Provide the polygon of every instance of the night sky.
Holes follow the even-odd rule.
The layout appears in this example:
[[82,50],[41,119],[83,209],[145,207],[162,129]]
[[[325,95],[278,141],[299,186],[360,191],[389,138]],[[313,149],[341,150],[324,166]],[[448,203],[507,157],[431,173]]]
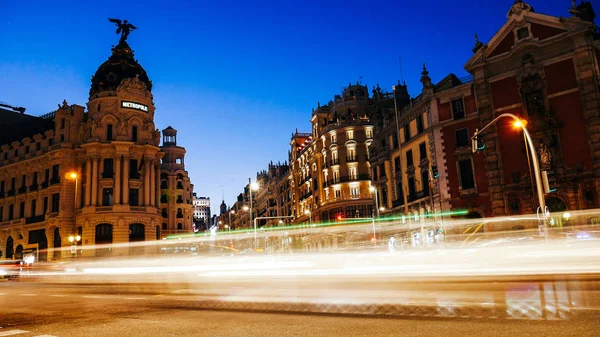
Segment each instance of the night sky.
[[[0,0],[0,101],[16,106],[25,106],[28,114],[39,115],[52,111],[65,99],[71,104],[83,105],[87,102],[91,76],[110,54],[111,45],[117,45],[119,37],[108,17],[126,19],[139,28],[130,34],[128,41],[152,81],[156,113],[155,123],[160,130],[170,125],[179,131],[178,144],[187,148],[186,166],[198,195],[211,197],[213,212],[217,211],[224,191],[226,204],[231,205],[251,176],[254,180],[257,171],[266,169],[268,163],[287,160],[290,137],[295,130],[310,132],[310,113],[319,101],[326,103],[346,85],[360,81],[371,89],[376,83],[388,90],[401,78],[399,55],[402,61],[403,76],[413,97],[421,92],[420,75],[424,61],[435,83],[453,71],[458,77],[468,75],[462,66],[471,58],[475,32],[485,44],[505,22],[512,0],[430,1],[262,1],[256,2],[156,0],[147,1],[54,1]],[[569,0],[529,0],[529,4],[539,13],[568,17]]]

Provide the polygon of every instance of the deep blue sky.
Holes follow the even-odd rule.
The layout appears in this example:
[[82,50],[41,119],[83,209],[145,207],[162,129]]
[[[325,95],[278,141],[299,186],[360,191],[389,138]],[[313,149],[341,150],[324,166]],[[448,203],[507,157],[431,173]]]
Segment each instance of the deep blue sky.
[[[112,44],[117,44],[118,36],[108,17],[127,19],[140,29],[131,33],[128,40],[136,56],[154,83],[153,92],[157,109],[155,122],[161,130],[170,124],[179,131],[178,143],[187,149],[186,166],[198,195],[211,197],[213,212],[218,210],[223,189],[227,204],[232,204],[248,179],[267,166],[268,161],[286,161],[291,133],[296,129],[310,132],[309,116],[317,101],[327,102],[347,84],[360,79],[371,87],[378,84],[389,90],[401,77],[398,56],[402,57],[403,75],[412,96],[419,93],[421,65],[425,61],[434,82],[453,72],[459,76],[467,75],[463,66],[471,56],[475,31],[484,43],[503,25],[513,0],[425,1],[256,1],[185,1],[181,0],[123,1],[80,1],[0,0],[0,101],[27,108],[27,114],[39,115],[54,110],[63,99],[83,106],[87,102],[90,80],[99,65],[107,59]],[[569,16],[570,0],[529,0],[537,12],[560,16]]]

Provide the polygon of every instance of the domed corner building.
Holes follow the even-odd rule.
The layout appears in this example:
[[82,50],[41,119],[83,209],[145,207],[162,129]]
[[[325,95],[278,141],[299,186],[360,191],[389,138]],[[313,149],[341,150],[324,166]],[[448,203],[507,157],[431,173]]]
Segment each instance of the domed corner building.
[[[92,78],[87,111],[80,105],[69,105],[66,101],[55,111],[39,117],[24,114],[23,109],[17,111],[0,107],[0,124],[3,128],[0,139],[0,259],[15,259],[31,253],[41,260],[49,260],[79,256],[127,255],[154,248],[135,248],[120,245],[116,248],[81,249],[81,246],[159,240],[171,233],[192,233],[192,197],[193,189],[183,162],[185,149],[176,145],[176,131],[169,127],[164,132],[164,145],[160,146],[161,134],[154,124],[155,109],[151,90],[152,84],[145,70],[134,58],[133,50],[122,40],[113,50],[108,60],[101,64]],[[68,237],[82,238],[72,243]]]

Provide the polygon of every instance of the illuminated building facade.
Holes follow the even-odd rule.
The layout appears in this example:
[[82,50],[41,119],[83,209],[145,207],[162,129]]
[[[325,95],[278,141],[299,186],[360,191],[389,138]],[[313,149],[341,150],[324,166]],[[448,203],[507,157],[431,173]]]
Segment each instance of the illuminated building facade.
[[[598,207],[598,195],[600,184],[600,121],[597,117],[600,113],[600,42],[591,3],[585,1],[568,9],[572,17],[562,18],[536,13],[530,5],[517,0],[507,13],[507,21],[486,44],[477,41],[473,56],[464,66],[474,77],[474,92],[479,113],[481,128],[503,113],[510,113],[525,119],[539,158],[542,173],[548,177],[549,185],[545,200],[551,212]],[[483,135],[484,150],[478,155],[485,158],[492,215],[535,213],[538,205],[528,161],[529,150],[525,146],[522,131],[514,127],[510,119],[498,120],[496,126]],[[489,228],[495,230],[508,228]]]
[[[25,251],[34,250],[42,261],[78,255],[115,255],[128,254],[128,248],[84,250],[59,250],[72,245],[68,237],[80,237],[72,244],[83,245],[122,243],[159,239],[174,228],[170,218],[165,229],[165,220],[161,215],[161,179],[165,174],[173,178],[165,191],[180,190],[178,183],[182,182],[182,200],[190,200],[192,187],[182,162],[176,163],[185,151],[171,143],[172,134],[165,129],[165,140],[160,148],[160,131],[155,128],[152,84],[145,71],[134,58],[132,49],[123,39],[112,51],[110,58],[100,66],[93,77],[86,112],[83,106],[69,105],[66,101],[55,111],[40,117],[35,117],[12,111],[1,111],[0,126],[12,125],[13,132],[3,134],[0,155],[0,249],[3,258],[20,258]],[[191,200],[188,208],[182,208],[184,218],[180,221],[182,231],[191,231]]]
[[369,218],[373,216],[374,202],[370,190],[371,180],[368,148],[373,138],[373,128],[368,109],[371,103],[367,87],[359,84],[350,85],[343,90],[342,95],[337,95],[326,105],[317,107],[311,114],[312,133],[295,133],[291,138],[290,167],[291,176],[290,183],[291,197],[294,203],[292,214],[296,216],[296,222],[331,221],[352,218]]

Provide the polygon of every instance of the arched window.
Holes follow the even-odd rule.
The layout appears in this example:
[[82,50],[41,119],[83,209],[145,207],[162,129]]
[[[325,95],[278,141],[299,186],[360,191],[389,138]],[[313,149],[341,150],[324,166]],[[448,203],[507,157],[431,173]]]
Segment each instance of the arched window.
[[178,223],[177,225],[177,229],[180,230],[184,229],[183,228],[183,227],[182,223]]
[[96,226],[95,235],[95,243],[98,244],[103,244],[112,243],[113,239],[113,228],[112,224],[104,223],[103,224],[99,224]]
[[140,241],[144,241],[145,239],[145,224],[136,223],[135,224],[131,224],[129,227],[129,241],[131,242]]
[[14,241],[12,237],[13,236],[9,236],[7,240],[6,247],[6,257],[7,259],[11,259],[13,258],[14,250]]

